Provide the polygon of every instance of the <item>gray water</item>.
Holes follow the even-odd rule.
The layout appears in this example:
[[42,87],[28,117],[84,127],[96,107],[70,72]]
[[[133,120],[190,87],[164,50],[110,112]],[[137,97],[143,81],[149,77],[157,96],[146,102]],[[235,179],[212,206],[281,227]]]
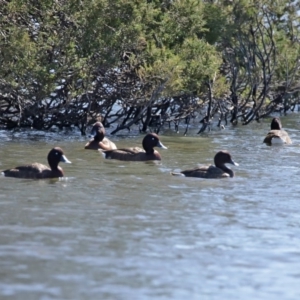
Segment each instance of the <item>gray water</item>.
[[[254,123],[247,126],[230,127],[199,136],[192,130],[186,138],[169,130],[161,134],[161,140],[169,149],[160,151],[163,158],[162,163],[126,162],[106,160],[96,151],[83,149],[87,139],[75,134],[44,134],[39,132],[21,133],[0,131],[0,170],[35,161],[45,163],[48,150],[54,146],[61,146],[72,165],[61,164],[67,177],[61,180],[42,180],[38,181],[0,177],[0,299],[140,299],[175,300],[190,299],[300,299],[300,184],[300,144],[298,114],[282,118],[283,125],[293,140],[293,145],[269,147],[261,143],[269,128],[270,119],[260,124]],[[228,149],[240,167],[232,167],[236,174],[235,178],[216,180],[176,177],[169,175],[171,171],[212,163],[214,154],[221,149]],[[140,145],[143,135],[110,137],[120,147]]]

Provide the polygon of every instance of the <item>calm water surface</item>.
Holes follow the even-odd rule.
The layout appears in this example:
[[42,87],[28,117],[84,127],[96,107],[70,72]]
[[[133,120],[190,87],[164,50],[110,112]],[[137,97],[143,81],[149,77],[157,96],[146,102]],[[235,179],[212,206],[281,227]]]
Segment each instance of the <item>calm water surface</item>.
[[[161,163],[140,163],[105,160],[95,151],[83,149],[86,139],[73,133],[71,136],[33,132],[28,134],[0,131],[0,169],[36,161],[46,163],[47,152],[54,146],[61,146],[72,165],[62,164],[67,177],[62,180],[42,180],[38,181],[0,177],[0,299],[160,299],[180,300],[185,299],[300,299],[300,184],[300,143],[298,114],[281,119],[285,129],[289,132],[293,142],[291,146],[269,147],[261,143],[269,128],[270,119],[261,123],[218,131],[202,136],[196,135],[196,131],[191,131],[187,137],[166,130],[160,137],[169,150],[159,150],[163,158]],[[207,180],[169,176],[171,171],[212,163],[214,154],[221,149],[228,149],[240,166],[231,168],[236,172],[236,178],[219,180]],[[111,137],[119,147],[140,145],[143,135]]]

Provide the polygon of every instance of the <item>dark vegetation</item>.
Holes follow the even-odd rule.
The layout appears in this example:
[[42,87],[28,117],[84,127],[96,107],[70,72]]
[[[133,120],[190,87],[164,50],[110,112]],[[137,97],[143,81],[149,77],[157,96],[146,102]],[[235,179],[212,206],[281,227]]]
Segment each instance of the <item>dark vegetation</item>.
[[150,127],[157,131],[164,125],[173,126],[177,129],[180,123],[188,126],[193,119],[200,121],[200,133],[209,128],[212,118],[219,120],[218,124],[237,123],[247,124],[276,112],[284,113],[294,109],[299,99],[300,84],[299,73],[300,54],[299,39],[299,1],[249,0],[232,1],[162,0],[135,1],[129,0],[75,0],[71,1],[63,0],[0,0],[0,127],[7,128],[27,127],[46,130],[52,127],[63,128],[77,126],[85,135],[86,127],[100,118],[106,127],[112,126],[112,134],[137,124],[142,132]]

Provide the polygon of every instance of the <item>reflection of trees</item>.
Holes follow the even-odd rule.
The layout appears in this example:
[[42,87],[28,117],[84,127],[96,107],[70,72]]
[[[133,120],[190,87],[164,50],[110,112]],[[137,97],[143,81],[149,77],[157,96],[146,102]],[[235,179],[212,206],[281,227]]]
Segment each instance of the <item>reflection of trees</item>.
[[100,118],[106,127],[113,126],[112,133],[138,125],[141,131],[145,131],[150,127],[158,132],[163,125],[174,126],[177,131],[180,124],[185,124],[185,133],[193,120],[200,119],[201,132],[210,128],[213,119],[218,120],[217,125],[241,122],[246,124],[275,112],[286,112],[297,104],[299,91],[299,19],[296,5],[288,2],[276,5],[271,1],[184,1],[152,1],[132,3],[123,0],[109,1],[103,0],[74,2],[49,0],[38,3],[28,0],[8,1],[0,0],[0,62],[0,125],[7,128],[26,127],[49,129],[54,126],[61,128],[77,126],[84,135],[87,126]]

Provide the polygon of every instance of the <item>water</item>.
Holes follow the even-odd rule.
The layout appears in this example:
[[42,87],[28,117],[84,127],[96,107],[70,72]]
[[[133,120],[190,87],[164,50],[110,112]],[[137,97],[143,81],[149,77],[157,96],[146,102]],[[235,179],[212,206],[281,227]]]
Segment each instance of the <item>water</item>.
[[[269,128],[269,121],[215,131],[200,137],[192,130],[187,138],[166,130],[160,139],[169,149],[160,151],[164,160],[160,163],[142,163],[105,160],[95,151],[82,149],[87,141],[78,135],[44,134],[33,132],[25,137],[23,133],[0,132],[0,169],[36,161],[46,163],[47,152],[54,146],[61,146],[72,165],[61,164],[67,177],[62,180],[29,180],[0,177],[0,299],[112,299],[175,299],[300,299],[300,206],[299,197],[300,153],[299,124],[297,114],[282,119],[283,126],[290,134],[294,144],[287,146],[268,147],[261,142]],[[220,180],[208,180],[170,176],[171,171],[212,163],[214,154],[221,149],[228,149],[240,167],[233,167],[237,177]],[[142,136],[111,137],[119,147],[141,145]]]

